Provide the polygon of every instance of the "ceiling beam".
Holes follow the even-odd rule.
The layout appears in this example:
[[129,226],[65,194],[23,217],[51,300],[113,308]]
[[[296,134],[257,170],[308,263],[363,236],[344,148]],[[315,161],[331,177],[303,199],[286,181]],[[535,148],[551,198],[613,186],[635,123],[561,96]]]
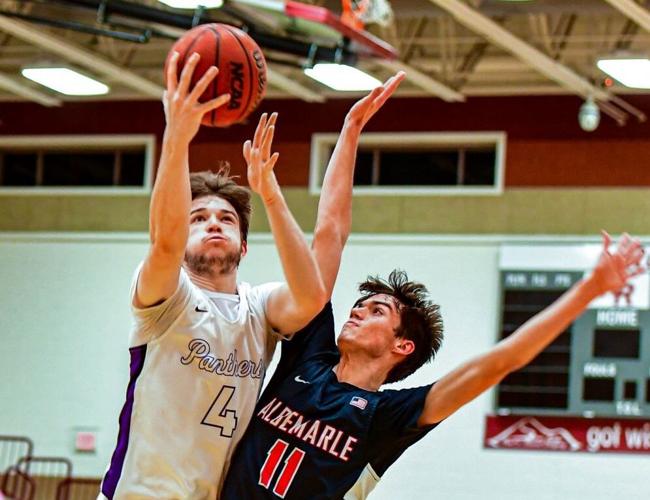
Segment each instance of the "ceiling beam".
[[38,29],[24,22],[0,15],[0,30],[25,41],[30,44],[40,47],[46,51],[57,54],[69,61],[84,67],[94,72],[108,77],[113,81],[119,82],[141,93],[157,99],[162,98],[163,87],[131,71],[112,62],[99,54],[77,46],[46,32],[42,29]]
[[496,45],[511,53],[550,79],[584,98],[591,97],[605,101],[609,99],[609,93],[595,86],[590,82],[566,66],[558,62],[503,28],[491,19],[459,0],[428,0],[432,3],[443,9],[453,16],[459,23],[482,35]]
[[448,102],[464,102],[465,98],[461,93],[432,78],[426,74],[411,66],[399,60],[390,60],[382,59],[375,62],[394,73],[401,71],[405,71],[407,80],[422,89]]
[[643,28],[645,30],[650,32],[650,12],[645,8],[633,0],[605,0],[606,2]]
[[296,80],[285,75],[267,66],[267,76],[269,84],[305,101],[310,102],[325,102],[325,97],[311,90],[297,82]]
[[44,93],[32,88],[12,77],[3,73],[0,73],[0,88],[4,89],[16,95],[20,96],[48,107],[60,106],[63,104],[62,101],[48,94]]

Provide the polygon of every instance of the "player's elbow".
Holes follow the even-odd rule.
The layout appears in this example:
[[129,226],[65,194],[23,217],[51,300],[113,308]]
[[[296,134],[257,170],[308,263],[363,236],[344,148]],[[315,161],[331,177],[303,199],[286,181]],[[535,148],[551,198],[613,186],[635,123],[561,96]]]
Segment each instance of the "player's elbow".
[[309,294],[307,302],[304,306],[304,309],[308,310],[311,316],[318,314],[329,300],[329,295],[327,292],[326,288],[320,279],[314,284]]
[[498,350],[495,358],[494,367],[493,369],[496,375],[502,378],[511,373],[520,369],[529,363],[528,357],[525,353],[510,346],[501,346]]
[[350,224],[348,223],[341,217],[321,215],[314,232],[314,242],[322,241],[327,243],[328,245],[337,244],[342,247],[344,246],[348,238],[350,231]]
[[489,387],[498,383],[507,375],[523,366],[521,357],[508,346],[502,344],[497,346],[483,356],[478,358],[469,364],[467,371],[467,378],[470,380],[480,380]]

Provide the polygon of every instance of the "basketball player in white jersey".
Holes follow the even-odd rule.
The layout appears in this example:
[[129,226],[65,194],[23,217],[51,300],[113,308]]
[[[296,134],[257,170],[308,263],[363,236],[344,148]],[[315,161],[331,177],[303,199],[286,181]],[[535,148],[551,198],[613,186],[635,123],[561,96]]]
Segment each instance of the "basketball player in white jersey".
[[118,441],[102,483],[100,499],[216,499],[230,456],[249,422],[278,337],[301,329],[321,310],[327,299],[316,262],[282,195],[272,169],[279,156],[270,152],[277,115],[262,117],[252,140],[243,145],[249,184],[262,198],[280,257],[286,282],[253,287],[237,281],[238,262],[246,255],[250,202],[250,192],[231,181],[226,172],[189,174],[188,145],[198,130],[204,114],[229,102],[227,94],[202,104],[197,101],[218,72],[212,67],[191,90],[190,79],[200,57],[192,55],[177,79],[178,54],[174,54],[168,69],[164,103],[166,123],[160,162],[150,206],[150,251],[135,274],[131,291],[134,324],[130,339],[131,366],[126,401],[120,415]]

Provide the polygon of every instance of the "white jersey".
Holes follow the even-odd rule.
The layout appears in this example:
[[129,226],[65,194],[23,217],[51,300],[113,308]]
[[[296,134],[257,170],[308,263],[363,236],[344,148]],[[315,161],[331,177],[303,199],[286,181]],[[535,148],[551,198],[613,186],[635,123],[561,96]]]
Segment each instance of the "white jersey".
[[[101,486],[101,496],[111,499],[216,499],[233,450],[247,427],[260,392],[265,373],[278,339],[266,320],[265,307],[269,294],[279,284],[275,283],[252,288],[246,283],[238,284],[238,296],[211,293],[201,289],[192,283],[185,271],[181,270],[178,288],[173,295],[159,305],[143,309],[133,308],[135,321],[130,340],[130,377],[125,404],[120,415],[117,445]],[[135,290],[139,269],[132,285],[132,298]]]

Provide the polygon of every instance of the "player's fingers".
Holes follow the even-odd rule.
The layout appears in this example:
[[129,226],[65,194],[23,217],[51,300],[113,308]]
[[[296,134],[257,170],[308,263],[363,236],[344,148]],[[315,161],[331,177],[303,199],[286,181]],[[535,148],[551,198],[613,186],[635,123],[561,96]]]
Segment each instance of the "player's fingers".
[[269,118],[266,124],[266,126],[267,130],[270,126],[274,126],[276,122],[278,117],[278,113],[277,112],[273,112]]
[[192,90],[190,94],[190,100],[198,101],[201,96],[205,91],[210,84],[218,74],[218,70],[215,66],[211,66],[202,76]]
[[374,106],[375,103],[384,90],[384,86],[380,84],[380,86],[374,88],[361,102],[363,102],[367,106]]
[[360,108],[365,110],[372,106],[372,105],[376,99],[380,94],[384,88],[382,86],[378,86],[373,89],[370,93],[363,98],[358,101],[354,106],[354,108]]
[[645,252],[641,247],[640,249],[636,249],[629,254],[626,258],[626,264],[630,265],[632,264],[636,264],[640,263],[643,258]]
[[608,253],[609,251],[609,247],[611,243],[611,237],[605,230],[601,230],[601,233],[603,245],[603,252]]
[[629,248],[631,241],[630,237],[628,233],[623,233],[620,237],[618,243],[617,242],[617,247],[620,251],[624,251]]
[[194,51],[184,66],[181,75],[177,90],[182,96],[186,95],[190,86],[191,81],[194,70],[200,59],[200,55]]
[[224,94],[202,104],[198,108],[198,110],[203,113],[206,113],[213,110],[218,108],[228,103],[231,97],[230,94]]
[[275,152],[271,157],[265,164],[264,166],[264,170],[268,172],[268,171],[273,170],[274,167],[279,157],[279,153]]
[[639,240],[629,238],[625,241],[621,241],[618,246],[617,252],[624,256],[627,261],[629,261],[640,258],[639,256],[642,256],[645,251],[641,244]]
[[253,148],[258,149],[262,141],[264,130],[265,130],[268,117],[267,113],[263,113],[261,116],[256,129],[253,140]]
[[396,76],[392,77],[389,81],[387,81],[380,95],[377,100],[378,107],[381,107],[392,94],[396,91],[400,84],[405,78],[405,73],[400,71]]
[[267,128],[264,136],[261,147],[262,158],[267,158],[270,156],[271,152],[270,152],[272,144],[274,134],[275,126],[271,126]]
[[171,56],[167,68],[167,72],[166,76],[167,80],[167,90],[169,93],[169,95],[173,95],[176,90],[178,82],[177,69],[179,54],[177,51],[174,51]]
[[243,154],[244,158],[248,165],[249,162],[250,164],[251,146],[251,142],[250,140],[246,140],[243,146]]
[[388,92],[391,96],[399,86],[406,76],[406,72],[400,71],[390,79],[384,85],[384,89],[385,87],[384,93]]
[[627,279],[631,279],[632,278],[640,275],[648,271],[647,270],[644,266],[636,266],[627,271]]
[[257,162],[260,156],[260,151],[259,149],[254,147],[254,144],[253,147],[252,146],[250,156],[251,158],[251,162],[253,162],[253,163]]

